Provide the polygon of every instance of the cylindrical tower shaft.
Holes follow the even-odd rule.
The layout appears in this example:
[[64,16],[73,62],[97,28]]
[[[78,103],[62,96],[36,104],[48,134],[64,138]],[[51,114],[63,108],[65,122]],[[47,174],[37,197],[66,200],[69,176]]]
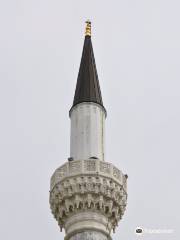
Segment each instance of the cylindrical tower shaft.
[[105,112],[101,105],[91,102],[84,103],[80,103],[75,106],[72,110],[70,114],[71,122],[71,134],[70,139],[71,137],[70,148],[70,156],[75,160],[80,160],[92,158],[97,158],[104,161],[104,153],[105,125]]

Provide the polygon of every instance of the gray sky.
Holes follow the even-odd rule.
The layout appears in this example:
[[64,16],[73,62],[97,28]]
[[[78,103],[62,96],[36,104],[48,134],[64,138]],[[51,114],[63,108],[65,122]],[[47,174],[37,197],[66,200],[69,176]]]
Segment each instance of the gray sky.
[[134,233],[134,229],[138,226],[142,226],[148,229],[175,229],[173,234],[145,234],[141,239],[160,240],[177,240],[179,235],[180,210],[179,205],[180,199],[179,195],[180,127],[180,25],[180,1],[155,0],[95,1],[78,0],[74,1],[48,0],[0,0],[0,7],[0,120],[0,203],[0,238],[6,240],[30,240],[35,239],[52,240],[63,240],[64,233],[60,233],[56,222],[50,212],[48,200],[49,196],[49,185],[50,177],[55,169],[64,163],[69,155],[69,141],[70,125],[68,113],[72,103],[82,50],[84,38],[85,19],[92,19],[93,44],[104,104],[108,113],[106,124],[106,160],[114,164],[129,175],[128,184],[128,206],[122,221],[113,237],[114,240],[128,240],[139,239]]

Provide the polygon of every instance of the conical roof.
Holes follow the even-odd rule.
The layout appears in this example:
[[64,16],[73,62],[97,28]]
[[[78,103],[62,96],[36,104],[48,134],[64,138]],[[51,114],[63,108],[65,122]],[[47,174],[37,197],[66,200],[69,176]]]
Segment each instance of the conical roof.
[[73,105],[74,106],[77,104],[84,102],[93,102],[99,104],[103,106],[103,104],[100,87],[98,77],[95,61],[92,44],[91,37],[91,26],[90,22],[87,22],[86,33],[86,34],[84,42],[83,51],[80,65],[78,77],[76,87]]

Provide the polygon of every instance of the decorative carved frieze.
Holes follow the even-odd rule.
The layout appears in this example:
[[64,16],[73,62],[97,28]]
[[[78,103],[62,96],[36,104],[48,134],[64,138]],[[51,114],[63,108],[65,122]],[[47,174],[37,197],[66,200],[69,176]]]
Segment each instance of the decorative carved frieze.
[[81,161],[72,161],[70,162],[69,163],[69,171],[72,173],[77,173],[81,171],[81,167],[82,167]]
[[88,160],[84,161],[84,163],[86,172],[87,171],[95,171],[96,169],[96,164],[95,160]]
[[108,163],[104,162],[101,161],[100,164],[100,172],[101,172],[105,173],[110,174],[111,170],[110,166],[111,167],[112,166]]

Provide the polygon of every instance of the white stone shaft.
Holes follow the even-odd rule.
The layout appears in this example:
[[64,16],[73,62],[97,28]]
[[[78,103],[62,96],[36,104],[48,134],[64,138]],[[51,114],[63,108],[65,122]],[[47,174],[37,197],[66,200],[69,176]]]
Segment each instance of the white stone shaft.
[[66,235],[65,240],[107,240],[111,239],[110,236],[109,232],[107,228],[108,220],[106,216],[100,214],[95,212],[88,211],[86,212],[80,212],[76,214],[69,217],[65,225],[65,229]]
[[93,157],[95,157],[103,161],[104,159],[105,132],[105,122],[106,114],[104,108],[98,104],[90,102],[86,102],[75,105],[70,112],[71,125],[70,148],[70,155],[74,160],[78,160],[87,159]]
[[109,240],[110,238],[102,233],[101,232],[91,231],[86,230],[86,231],[78,233],[69,238],[69,240]]

